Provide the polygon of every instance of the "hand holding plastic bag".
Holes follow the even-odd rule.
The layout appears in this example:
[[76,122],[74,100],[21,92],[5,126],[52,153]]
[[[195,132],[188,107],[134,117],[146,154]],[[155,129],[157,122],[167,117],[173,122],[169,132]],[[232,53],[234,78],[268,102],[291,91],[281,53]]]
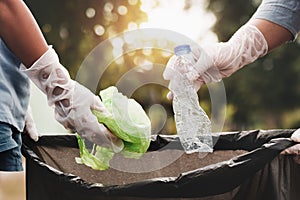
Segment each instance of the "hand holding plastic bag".
[[28,70],[22,65],[22,69],[37,86],[42,91],[47,95],[48,102],[49,106],[54,106],[55,110],[55,117],[65,128],[77,131],[79,135],[95,143],[111,147],[118,152],[123,149],[123,142],[116,137],[102,124],[98,123],[97,118],[92,114],[91,110],[97,110],[100,112],[106,112],[106,110],[99,97],[98,97],[86,88],[70,78],[68,71],[60,64],[58,56],[52,47],[50,47]]
[[[107,112],[100,112],[93,109],[93,113],[97,116],[99,123],[104,124],[119,138],[124,142],[124,147],[120,153],[125,157],[138,159],[146,152],[150,144],[151,134],[151,122],[140,104],[133,99],[129,99],[125,96],[118,92],[117,87],[111,86],[101,91],[100,95],[107,110]],[[109,168],[109,161],[114,157],[114,152],[110,148],[106,148],[100,145],[94,145],[91,151],[87,149],[84,141],[81,137],[77,137],[80,150],[80,158],[76,158],[76,162],[80,164],[84,164],[96,170],[104,170]]]

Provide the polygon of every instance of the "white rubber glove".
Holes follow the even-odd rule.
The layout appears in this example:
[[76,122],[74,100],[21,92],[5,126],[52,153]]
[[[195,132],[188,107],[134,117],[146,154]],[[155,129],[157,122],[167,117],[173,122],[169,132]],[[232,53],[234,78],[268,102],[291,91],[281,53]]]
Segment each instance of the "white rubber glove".
[[[222,43],[218,43],[215,45],[208,46],[203,48],[212,59],[215,67],[219,70],[219,74],[215,74],[218,76],[214,77],[214,71],[209,71],[209,69],[206,69],[201,66],[201,60],[198,60],[197,64],[195,65],[196,69],[200,75],[203,75],[203,80],[205,83],[214,82],[221,78],[228,77],[235,72],[244,66],[253,62],[259,58],[267,54],[268,50],[268,45],[262,33],[254,25],[246,24],[237,31],[231,38],[228,42]],[[210,77],[206,76],[210,75]]]
[[32,116],[31,108],[29,105],[28,108],[25,119],[25,124],[24,133],[28,134],[30,138],[37,142],[39,138],[39,134],[36,127],[35,123]]
[[[169,85],[169,89],[172,90],[172,82],[176,81],[177,83],[177,77],[186,78],[192,83],[196,91],[199,90],[200,87],[203,81],[200,80],[200,74],[204,74],[206,69],[208,69],[212,70],[216,69],[216,73],[214,73],[215,77],[217,75],[218,71],[214,65],[212,58],[200,47],[197,46],[197,48],[193,48],[191,54],[189,55],[185,55],[185,61],[188,63],[184,65],[181,64],[181,58],[175,55],[170,58],[163,73],[163,76],[165,80],[172,80]],[[169,100],[173,99],[173,95],[171,90],[167,95],[167,97]],[[202,67],[198,67],[196,66],[201,66]],[[203,72],[201,71],[199,70],[203,70]]]
[[[123,142],[115,136],[102,124],[98,123],[96,116],[90,111],[94,109],[100,112],[108,112],[98,96],[94,95],[91,91],[70,78],[68,71],[60,64],[58,56],[52,47],[50,46],[48,50],[28,69],[23,70],[28,76],[47,96],[49,106],[54,106],[55,110],[55,119],[62,124],[66,129],[70,129],[77,132],[80,136],[89,140],[94,143],[101,145],[101,146],[112,147],[115,152],[118,152],[122,150],[124,146]],[[26,68],[22,65],[22,69]]]
[[[263,35],[254,25],[246,24],[237,31],[231,38],[228,42],[222,43],[218,43],[205,46],[201,48],[197,47],[192,47],[192,52],[195,60],[195,64],[188,69],[187,76],[190,80],[194,82],[195,88],[198,90],[203,83],[218,82],[224,77],[228,77],[236,71],[248,64],[265,55],[268,51],[268,46],[266,41]],[[173,65],[175,55],[168,61],[167,67]]]
[[292,140],[295,142],[299,143],[299,144],[296,144],[288,148],[281,152],[281,154],[286,155],[295,155],[300,156],[300,134],[300,129],[298,129],[292,134],[291,139]]

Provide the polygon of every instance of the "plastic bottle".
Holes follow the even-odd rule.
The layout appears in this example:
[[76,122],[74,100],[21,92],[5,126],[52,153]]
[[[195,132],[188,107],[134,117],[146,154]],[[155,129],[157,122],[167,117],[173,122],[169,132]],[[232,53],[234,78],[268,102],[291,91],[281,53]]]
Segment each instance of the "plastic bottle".
[[183,72],[188,72],[188,68],[195,63],[195,61],[191,52],[191,49],[189,45],[181,45],[174,48],[175,54],[174,70],[175,68],[173,75],[170,79],[170,83],[169,87],[173,94],[173,104],[174,116],[176,125],[177,133],[184,151],[189,154],[196,152],[213,152],[213,144],[211,132],[211,123],[206,113],[200,106],[198,98],[197,92],[194,87],[192,82],[187,78],[187,73]]

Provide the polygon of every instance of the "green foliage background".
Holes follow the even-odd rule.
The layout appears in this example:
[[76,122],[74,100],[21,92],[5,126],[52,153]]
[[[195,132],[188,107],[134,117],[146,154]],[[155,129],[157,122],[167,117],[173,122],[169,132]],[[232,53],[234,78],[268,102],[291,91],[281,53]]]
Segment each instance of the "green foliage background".
[[[300,53],[299,42],[295,42],[287,44],[273,51],[268,55],[247,66],[228,78],[224,80],[227,98],[227,112],[224,130],[262,129],[281,128],[294,128],[300,125]],[[90,51],[98,44],[106,39],[127,29],[129,23],[133,22],[137,24],[147,20],[147,14],[140,10],[140,1],[100,0],[26,0],[25,2],[30,8],[37,20],[49,44],[52,44],[60,56],[62,63],[69,71],[74,79],[79,66]],[[261,0],[207,0],[207,10],[214,13],[217,19],[213,29],[220,41],[227,41],[234,32],[250,18],[259,4]],[[167,89],[153,85],[148,85],[139,89],[133,96],[146,110],[155,103],[163,105],[167,112],[168,118],[161,133],[175,133],[171,103],[165,99]],[[136,65],[134,58],[146,58],[154,63],[166,63],[169,57],[163,55],[159,52],[153,51],[150,56],[139,50],[130,55],[124,55],[122,67],[116,63],[112,63],[98,87],[98,91],[112,85],[127,71]],[[208,113],[210,100],[207,90],[203,89],[201,93],[201,103]],[[97,35],[94,30],[95,25],[101,25],[105,30],[104,35]],[[126,15],[119,14],[117,10],[118,6],[125,6],[128,11]],[[87,11],[91,7],[96,14],[91,18],[87,17]],[[198,1],[186,0],[187,10]],[[111,8],[110,12],[106,12],[107,5]]]

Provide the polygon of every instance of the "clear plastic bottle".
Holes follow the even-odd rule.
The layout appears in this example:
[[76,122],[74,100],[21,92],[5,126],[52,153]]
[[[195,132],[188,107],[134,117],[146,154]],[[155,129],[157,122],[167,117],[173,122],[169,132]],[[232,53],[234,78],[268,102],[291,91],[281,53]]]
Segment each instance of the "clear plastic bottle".
[[183,72],[188,72],[188,68],[195,63],[195,61],[191,52],[191,49],[189,45],[181,45],[174,48],[175,56],[174,69],[176,68],[178,70],[174,70],[173,75],[170,79],[170,83],[169,87],[173,94],[173,107],[176,126],[178,136],[180,140],[181,144],[184,149],[186,153],[203,152],[213,152],[213,144],[211,132],[211,123],[206,113],[200,106],[198,98],[197,92],[194,87],[192,82],[187,78],[187,73]]

